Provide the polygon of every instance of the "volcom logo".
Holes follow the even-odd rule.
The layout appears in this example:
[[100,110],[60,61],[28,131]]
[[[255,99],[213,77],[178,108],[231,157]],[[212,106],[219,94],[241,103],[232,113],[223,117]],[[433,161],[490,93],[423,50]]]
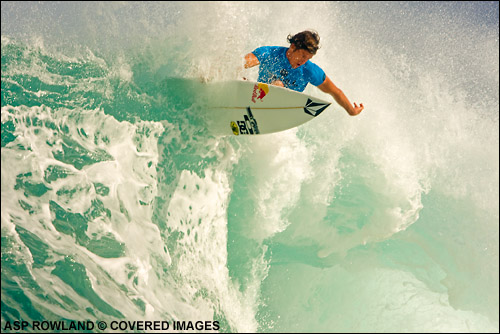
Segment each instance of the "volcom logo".
[[327,108],[330,104],[330,103],[324,104],[326,103],[321,103],[313,102],[309,97],[304,108],[305,113],[309,114],[315,117],[318,115]]

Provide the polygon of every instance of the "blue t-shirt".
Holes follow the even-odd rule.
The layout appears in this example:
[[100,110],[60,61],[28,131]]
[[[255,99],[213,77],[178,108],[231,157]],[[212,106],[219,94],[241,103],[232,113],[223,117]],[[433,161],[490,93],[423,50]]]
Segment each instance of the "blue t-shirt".
[[288,48],[275,46],[264,46],[256,49],[252,52],[258,59],[260,63],[258,81],[269,84],[276,80],[282,81],[285,87],[297,91],[302,92],[306,87],[309,82],[316,86],[321,85],[324,81],[326,76],[323,70],[318,66],[310,61],[308,61],[303,65],[295,69],[293,69],[286,55]]

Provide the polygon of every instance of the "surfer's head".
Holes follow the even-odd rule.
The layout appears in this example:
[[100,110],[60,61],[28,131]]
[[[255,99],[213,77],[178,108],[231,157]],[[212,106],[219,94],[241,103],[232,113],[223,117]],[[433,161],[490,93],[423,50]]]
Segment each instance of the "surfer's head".
[[303,65],[310,59],[315,55],[319,47],[319,36],[316,32],[308,31],[304,31],[293,35],[288,35],[287,40],[291,44],[286,54],[287,57],[291,65],[294,69],[299,67]]
[[287,39],[290,44],[295,46],[295,48],[301,50],[306,50],[314,56],[319,48],[319,44],[320,38],[317,32],[313,31],[305,30],[307,31],[300,32],[294,35],[288,35]]

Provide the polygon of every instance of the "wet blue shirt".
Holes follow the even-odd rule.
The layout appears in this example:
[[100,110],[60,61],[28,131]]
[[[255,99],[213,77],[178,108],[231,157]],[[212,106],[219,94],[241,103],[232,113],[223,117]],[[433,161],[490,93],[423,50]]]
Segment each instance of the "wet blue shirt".
[[256,49],[252,52],[258,59],[260,63],[258,81],[269,84],[276,80],[282,81],[285,87],[297,91],[302,92],[309,82],[316,86],[321,85],[324,81],[326,77],[324,71],[318,66],[310,61],[308,61],[303,65],[295,69],[293,69],[286,55],[288,48],[275,46],[264,46]]

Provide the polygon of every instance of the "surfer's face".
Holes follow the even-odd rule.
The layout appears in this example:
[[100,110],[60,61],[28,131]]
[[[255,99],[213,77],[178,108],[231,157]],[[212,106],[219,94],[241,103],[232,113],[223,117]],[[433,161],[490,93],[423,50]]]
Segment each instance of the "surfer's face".
[[292,44],[287,52],[287,57],[293,69],[297,68],[303,65],[315,55],[312,54],[308,51],[304,49],[296,49],[294,45]]

